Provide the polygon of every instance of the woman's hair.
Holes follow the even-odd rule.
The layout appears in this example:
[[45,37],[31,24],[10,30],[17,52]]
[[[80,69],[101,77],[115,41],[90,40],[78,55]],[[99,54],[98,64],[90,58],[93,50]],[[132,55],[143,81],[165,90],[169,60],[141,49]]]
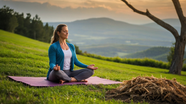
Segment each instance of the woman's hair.
[[51,38],[51,44],[52,44],[57,41],[59,40],[59,36],[58,36],[57,32],[61,32],[62,28],[63,27],[68,25],[65,24],[59,24],[56,28],[53,33],[53,36]]

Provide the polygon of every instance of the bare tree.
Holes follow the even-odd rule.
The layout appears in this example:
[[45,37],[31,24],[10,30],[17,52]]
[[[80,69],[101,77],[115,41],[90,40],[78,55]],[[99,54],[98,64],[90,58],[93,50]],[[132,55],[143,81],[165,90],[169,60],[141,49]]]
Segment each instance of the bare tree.
[[170,25],[166,23],[160,19],[151,14],[148,10],[149,9],[145,10],[147,11],[145,12],[138,10],[135,8],[125,0],[122,0],[125,4],[135,12],[148,17],[156,23],[166,29],[171,32],[175,39],[176,40],[175,45],[175,52],[169,71],[169,73],[176,74],[182,75],[181,74],[181,72],[183,64],[183,60],[185,47],[186,41],[186,18],[183,14],[183,13],[179,0],[172,0],[173,3],[178,16],[181,24],[181,30],[180,35],[175,28]]

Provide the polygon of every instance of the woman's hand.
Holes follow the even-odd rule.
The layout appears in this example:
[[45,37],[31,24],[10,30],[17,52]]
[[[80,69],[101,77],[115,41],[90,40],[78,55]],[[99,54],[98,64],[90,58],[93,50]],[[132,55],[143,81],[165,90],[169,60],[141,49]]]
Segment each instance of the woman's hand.
[[58,66],[58,63],[53,69],[56,71],[60,70],[60,66]]
[[94,64],[90,64],[92,65],[87,66],[87,68],[94,70],[98,69],[98,67],[94,67]]

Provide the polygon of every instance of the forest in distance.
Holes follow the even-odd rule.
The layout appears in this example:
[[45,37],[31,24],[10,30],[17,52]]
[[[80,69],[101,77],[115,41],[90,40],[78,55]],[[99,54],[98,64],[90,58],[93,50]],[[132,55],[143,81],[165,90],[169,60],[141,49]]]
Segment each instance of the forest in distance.
[[43,23],[40,18],[37,14],[32,18],[31,14],[29,13],[26,14],[26,16],[24,16],[24,13],[19,13],[10,8],[5,5],[1,8],[0,9],[0,29],[11,32],[19,34],[33,39],[49,43],[54,29],[53,27],[48,25],[46,22],[44,26]]

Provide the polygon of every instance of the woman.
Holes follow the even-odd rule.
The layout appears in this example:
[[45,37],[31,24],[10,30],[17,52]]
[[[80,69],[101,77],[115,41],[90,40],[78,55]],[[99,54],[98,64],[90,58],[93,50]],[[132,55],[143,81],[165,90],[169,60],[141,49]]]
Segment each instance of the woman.
[[[51,81],[57,82],[58,81],[62,84],[65,82],[85,81],[87,82],[87,80],[86,79],[93,75],[95,69],[96,71],[97,67],[94,67],[94,64],[90,65],[86,65],[78,61],[77,57],[76,56],[75,49],[74,45],[66,42],[66,40],[68,37],[68,29],[67,25],[63,24],[61,24],[57,26],[56,30],[55,30],[51,39],[51,46],[50,46],[48,51],[49,59],[49,63],[50,67],[47,75],[47,79]],[[74,68],[74,64],[85,69],[77,70],[74,71],[73,68]]]

